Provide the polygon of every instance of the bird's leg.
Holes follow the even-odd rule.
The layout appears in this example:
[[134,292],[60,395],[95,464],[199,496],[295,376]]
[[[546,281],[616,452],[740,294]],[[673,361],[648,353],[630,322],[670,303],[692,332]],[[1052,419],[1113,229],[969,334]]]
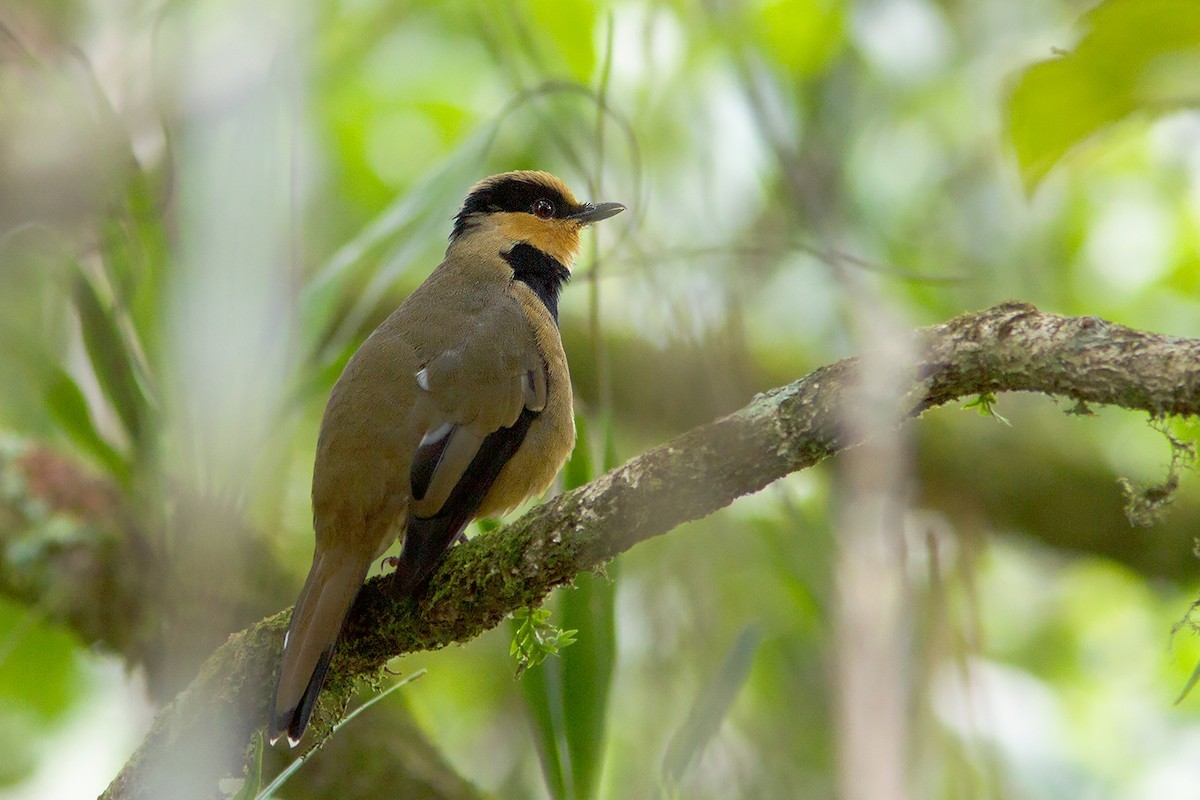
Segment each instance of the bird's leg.
[[[380,566],[385,569],[399,569],[400,563],[400,556],[390,556],[383,559]],[[464,544],[470,540],[464,531],[460,531],[452,543],[452,547],[454,545]]]

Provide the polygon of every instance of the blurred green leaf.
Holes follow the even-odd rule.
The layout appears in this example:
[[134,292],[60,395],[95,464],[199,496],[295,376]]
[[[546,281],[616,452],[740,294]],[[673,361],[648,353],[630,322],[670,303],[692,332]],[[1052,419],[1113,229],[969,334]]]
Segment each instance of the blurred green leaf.
[[134,442],[140,441],[146,402],[135,377],[132,355],[109,308],[105,307],[90,280],[81,274],[76,279],[74,295],[75,303],[80,319],[82,336],[92,367],[101,387],[124,424],[126,431]]
[[1191,692],[1200,680],[1200,663],[1199,661],[1173,704],[1177,705],[1182,702]]
[[575,414],[576,440],[574,448],[563,469],[563,491],[569,491],[585,484],[590,481],[593,475],[592,456],[587,420],[583,415]]
[[24,607],[0,597],[0,706],[25,708],[46,721],[56,720],[68,711],[81,693],[81,676],[76,659],[76,640],[62,629],[46,624],[36,610]]
[[[530,10],[534,27],[553,43],[559,63],[565,64],[571,77],[585,83],[591,80],[596,60],[594,37],[597,12],[596,3],[591,0],[530,0]],[[553,71],[556,65],[550,63],[549,68]]]
[[1200,6],[1195,0],[1106,0],[1085,16],[1086,33],[1073,52],[1033,65],[1021,75],[1007,103],[1008,131],[1027,191],[1032,191],[1071,148],[1137,111],[1157,114],[1200,104]]
[[[82,57],[88,82],[88,106],[95,116],[98,134],[112,140],[116,149],[115,169],[119,170],[120,192],[115,196],[111,211],[100,223],[100,256],[116,295],[114,306],[127,312],[142,346],[152,363],[157,363],[159,316],[164,304],[161,292],[164,285],[163,276],[168,263],[169,246],[163,219],[163,209],[155,193],[155,184],[137,157],[125,120],[114,106],[90,63]],[[171,130],[164,125],[163,133],[169,151],[171,144]],[[169,180],[171,164],[169,159],[163,169]]]
[[[563,666],[557,659],[545,664],[545,653],[533,664],[530,653],[521,655],[519,651],[532,649],[529,641],[533,635],[534,616],[538,614],[543,621],[549,618],[548,610],[526,610],[512,620],[513,639],[509,653],[518,657],[518,676],[536,742],[545,785],[552,798],[567,798],[570,752],[566,729],[566,715],[564,711]],[[589,443],[585,418],[576,415],[576,445],[563,471],[564,489],[569,490],[587,482],[591,472]]]
[[123,209],[107,221],[101,257],[116,292],[115,307],[128,313],[140,347],[151,365],[159,364],[159,339],[162,311],[166,306],[166,299],[163,295],[170,255],[168,242],[161,210],[157,205],[150,178],[139,169],[133,169],[127,177]]
[[[512,651],[534,651],[535,662],[527,652],[524,658],[531,668],[522,675],[522,688],[539,743],[545,781],[553,797],[585,798],[594,796],[603,765],[603,757],[607,747],[606,722],[615,651],[614,585],[609,576],[584,575],[577,577],[572,588],[559,593],[561,615],[569,640],[558,639],[557,628],[548,627],[549,611],[540,608],[517,618]],[[589,482],[595,475],[587,418],[578,415],[576,446],[564,470],[564,489],[568,491]],[[550,651],[533,645],[540,639],[549,639],[554,646]],[[546,660],[549,654],[557,654],[559,658]],[[548,628],[549,632],[538,633],[538,628]],[[577,642],[573,634],[583,631]]]
[[[553,800],[560,800],[567,797],[567,775],[569,771],[567,744],[565,739],[561,663],[556,658],[533,669],[524,670],[520,675],[519,683],[531,724],[544,781],[547,791]],[[515,644],[522,622],[515,617],[512,621],[512,630]]]
[[45,389],[45,404],[52,418],[80,450],[90,455],[113,475],[123,481],[128,481],[129,467],[125,460],[99,433],[94,425],[86,398],[73,379],[62,368],[51,368],[48,384]]
[[565,732],[576,798],[594,797],[603,764],[603,757],[607,746],[606,731],[608,705],[616,648],[614,603],[615,585],[609,576],[587,574],[576,577],[573,588],[561,592],[561,613],[563,626],[582,632],[577,642],[560,654],[562,666],[563,706],[568,710]]
[[0,786],[13,784],[28,777],[35,767],[42,742],[40,734],[69,713],[82,693],[83,683],[77,659],[77,645],[73,637],[57,627],[47,625],[38,609],[28,609],[0,597],[0,749],[5,755],[0,761]]
[[663,772],[668,786],[676,786],[689,767],[717,732],[748,676],[761,640],[761,635],[756,626],[747,626],[739,635],[714,676],[702,689],[685,722],[669,742],[663,765]]
[[753,29],[770,55],[793,74],[802,77],[812,76],[822,71],[839,51],[844,43],[844,9],[841,0],[768,0],[760,5],[754,18]]
[[37,737],[30,735],[28,718],[11,707],[0,708],[0,750],[6,755],[0,762],[0,787],[15,785],[28,778],[35,768],[37,757]]
[[261,787],[262,773],[263,734],[260,729],[254,733],[250,743],[251,751],[247,761],[247,769],[245,777],[237,793],[233,796],[232,800],[254,800]]
[[[563,706],[567,709],[565,733],[575,798],[589,798],[595,796],[607,746],[606,728],[608,705],[616,647],[614,561],[607,575],[577,575],[572,588],[562,591],[560,610],[563,627],[583,632],[575,644],[561,653],[562,670]],[[594,477],[588,426],[582,415],[576,421],[578,440],[565,475],[565,489],[569,490],[586,483]],[[606,439],[611,439],[611,426],[606,426]]]

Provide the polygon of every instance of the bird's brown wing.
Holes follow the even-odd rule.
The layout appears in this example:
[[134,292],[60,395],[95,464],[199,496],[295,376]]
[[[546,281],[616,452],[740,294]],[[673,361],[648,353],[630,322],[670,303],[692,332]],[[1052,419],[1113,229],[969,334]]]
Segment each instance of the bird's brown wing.
[[502,468],[521,445],[532,422],[545,406],[547,393],[546,364],[534,338],[532,328],[518,305],[508,296],[477,317],[455,347],[430,357],[416,375],[423,418],[429,420],[413,459],[410,472],[411,490],[410,515],[397,570],[402,591],[411,591],[427,578],[448,548],[473,517]]

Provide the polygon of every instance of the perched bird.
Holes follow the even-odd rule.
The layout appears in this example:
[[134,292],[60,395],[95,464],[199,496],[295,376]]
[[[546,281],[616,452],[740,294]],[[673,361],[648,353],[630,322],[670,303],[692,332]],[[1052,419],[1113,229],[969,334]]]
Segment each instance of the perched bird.
[[368,338],[349,361],[333,389],[321,423],[314,468],[312,496],[316,543],[313,563],[290,619],[272,705],[269,734],[272,744],[285,732],[294,747],[307,726],[345,619],[371,565],[402,535],[403,543],[396,565],[399,589],[407,595],[421,586],[472,519],[504,512],[546,489],[573,448],[575,435],[570,377],[557,325],[558,296],[580,247],[580,229],[625,210],[621,204],[578,202],[562,181],[545,172],[517,171],[486,178],[471,189],[455,219],[444,261]]

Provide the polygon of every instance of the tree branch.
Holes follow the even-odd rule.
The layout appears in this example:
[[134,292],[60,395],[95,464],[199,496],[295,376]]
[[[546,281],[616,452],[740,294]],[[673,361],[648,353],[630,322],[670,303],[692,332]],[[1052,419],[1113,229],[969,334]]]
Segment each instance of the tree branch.
[[[454,549],[420,596],[396,601],[390,575],[367,582],[348,622],[331,671],[321,719],[326,724],[348,700],[357,679],[373,675],[391,657],[465,641],[500,623],[511,611],[539,603],[552,590],[638,543],[704,516],[792,472],[809,467],[855,443],[843,428],[840,411],[857,390],[858,359],[845,359],[761,396],[735,413],[692,430],[577,489],[538,507],[507,527]],[[910,418],[957,398],[989,392],[1030,391],[1158,414],[1200,414],[1200,341],[1137,331],[1092,317],[1065,317],[1042,313],[1030,305],[1009,303],[915,332],[917,351],[922,354],[902,398],[902,416]],[[215,797],[217,779],[240,772],[247,740],[262,723],[288,612],[281,612],[235,635],[211,657],[193,684],[159,715],[145,741],[102,797],[106,798]]]
[[[229,634],[284,602],[294,589],[256,536],[247,531],[236,552],[222,552],[224,558],[242,565],[243,575],[255,575],[256,581],[231,580],[202,604],[177,597],[180,580],[164,580],[165,558],[151,550],[149,538],[117,484],[84,468],[77,460],[28,439],[6,439],[0,443],[0,482],[6,489],[0,497],[0,593],[37,609],[49,620],[70,628],[91,648],[122,656],[130,668],[144,668],[154,696],[169,699],[196,674],[197,667]],[[426,738],[404,704],[393,704],[386,714],[375,714],[329,744],[327,757],[308,767],[288,784],[289,798],[375,797],[385,790],[429,799],[471,800],[481,795],[457,775]],[[273,776],[296,756],[281,751],[264,765],[264,775]],[[349,782],[338,765],[364,762]],[[232,513],[213,524],[244,525]],[[174,562],[195,570],[195,563],[178,557]],[[190,637],[192,647],[179,646],[184,637]],[[163,632],[180,631],[169,641]],[[163,695],[173,681],[177,687]]]

